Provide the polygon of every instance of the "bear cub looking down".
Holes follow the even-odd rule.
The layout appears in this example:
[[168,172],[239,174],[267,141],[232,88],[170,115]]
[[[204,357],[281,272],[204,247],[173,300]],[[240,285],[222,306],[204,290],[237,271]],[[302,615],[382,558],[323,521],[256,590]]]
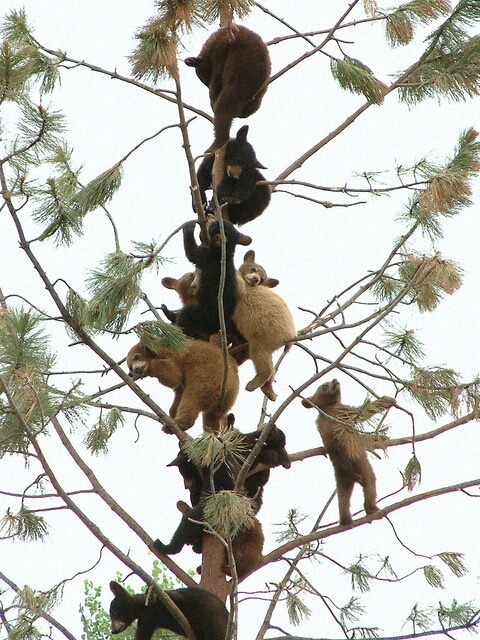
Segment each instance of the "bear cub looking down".
[[336,482],[339,513],[339,524],[344,525],[352,524],[353,520],[350,511],[350,502],[355,482],[363,487],[365,512],[369,515],[380,510],[376,503],[376,479],[372,466],[367,457],[367,449],[372,448],[367,437],[354,429],[355,416],[361,413],[363,421],[396,405],[396,399],[384,396],[372,402],[368,410],[368,415],[357,408],[341,404],[341,390],[339,381],[335,379],[319,386],[314,395],[301,401],[305,408],[317,408],[321,410],[316,420],[316,424],[333,467]]
[[[131,348],[126,358],[131,377],[137,379],[149,376],[156,377],[160,383],[174,390],[174,400],[169,411],[170,417],[175,420],[181,429],[186,430],[193,426],[201,411],[204,429],[217,432],[226,421],[226,417],[235,402],[239,388],[238,365],[232,357],[228,357],[228,373],[225,394],[221,395],[224,370],[224,360],[222,351],[217,347],[207,342],[188,339],[186,349],[181,353],[165,348],[153,352],[141,341]],[[164,426],[163,431],[170,433],[169,429]]]
[[[229,139],[226,146],[224,175],[217,189],[217,197],[220,205],[228,205],[228,207],[222,207],[222,214],[224,218],[237,225],[242,225],[260,216],[270,203],[271,197],[271,190],[269,185],[256,182],[266,180],[258,168],[265,168],[257,159],[253,147],[247,140],[248,126],[244,125],[239,129],[235,138]],[[207,206],[206,190],[212,188],[212,174],[214,162],[214,156],[207,156],[202,160],[197,172],[197,177],[202,201],[209,211],[214,211],[215,207],[213,199]]]
[[[155,629],[166,629],[171,631],[176,635],[186,637],[184,630],[167,608],[153,593],[147,605],[146,594],[131,594],[117,582],[111,581],[110,588],[114,596],[110,606],[111,634],[119,634],[127,628],[137,619],[137,625],[135,640],[151,640]],[[208,591],[200,588],[193,587],[173,590],[166,592],[188,621],[198,640],[224,640],[226,634],[228,621],[228,612],[224,605],[218,597]]]
[[231,24],[231,27],[223,27],[211,34],[202,47],[198,56],[185,58],[185,64],[195,68],[198,77],[209,89],[210,104],[214,114],[214,125],[215,139],[205,153],[212,153],[222,147],[228,140],[232,121],[234,117],[246,118],[258,110],[268,86],[267,82],[271,72],[271,64],[268,48],[259,35],[243,26]]

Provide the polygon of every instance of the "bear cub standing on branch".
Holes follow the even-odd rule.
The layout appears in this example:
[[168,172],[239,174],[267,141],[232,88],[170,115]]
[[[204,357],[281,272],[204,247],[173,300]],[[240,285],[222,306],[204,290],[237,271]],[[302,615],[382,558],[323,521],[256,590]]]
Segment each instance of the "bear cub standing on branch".
[[[266,180],[257,168],[265,168],[257,159],[253,147],[247,140],[248,126],[244,125],[238,131],[236,137],[229,140],[226,146],[224,176],[217,188],[217,197],[220,205],[228,205],[228,207],[222,207],[222,216],[234,224],[241,225],[253,220],[262,214],[269,204],[271,199],[271,190],[269,185],[265,184],[257,185],[257,181]],[[198,167],[197,176],[202,202],[207,206],[206,190],[212,188],[212,174],[214,162],[214,156],[206,156]],[[215,207],[213,199],[208,206],[209,211],[214,211]]]
[[[208,225],[208,233],[209,237],[207,242],[197,245],[194,234],[195,222],[191,221],[184,225],[183,232],[185,254],[188,260],[201,270],[202,275],[197,287],[196,294],[197,300],[186,305],[177,312],[170,311],[165,305],[161,307],[167,318],[179,325],[187,335],[197,338],[207,338],[220,330],[218,295],[221,279],[222,245],[220,221],[215,220]],[[234,260],[234,253],[237,244],[248,245],[252,242],[251,238],[241,233],[229,221],[223,223],[226,241],[225,246],[225,273],[223,297],[223,308],[225,323],[231,318],[238,300],[238,290]]]
[[[110,588],[115,597],[110,604],[111,634],[120,634],[138,618],[135,640],[151,640],[155,629],[168,629],[178,636],[187,637],[183,629],[161,600],[156,597],[154,591],[147,604],[146,594],[131,594],[117,582],[111,581]],[[219,598],[210,592],[200,588],[193,587],[166,591],[166,593],[183,614],[189,623],[198,640],[224,640],[226,635],[228,620],[228,611]]]
[[372,402],[369,408],[362,412],[359,408],[349,406],[341,404],[341,390],[339,381],[335,379],[321,385],[312,397],[302,400],[302,404],[307,408],[317,408],[321,410],[317,418],[316,423],[324,445],[334,469],[339,510],[339,524],[344,525],[352,524],[353,520],[350,511],[350,502],[355,482],[363,486],[364,496],[364,509],[367,514],[372,514],[380,510],[376,503],[376,478],[372,467],[367,457],[368,439],[353,428],[355,417],[361,414],[363,422],[376,414],[396,405],[396,399],[384,396]]
[[202,47],[198,56],[184,59],[187,65],[195,68],[198,77],[209,89],[210,104],[214,114],[214,125],[215,139],[205,153],[212,153],[222,147],[228,140],[232,121],[234,117],[246,118],[258,110],[268,86],[267,82],[270,76],[271,64],[268,48],[259,35],[243,26],[231,24],[231,27],[223,27],[211,34]]
[[[235,402],[239,388],[238,365],[232,357],[228,356],[228,373],[225,394],[221,397],[222,384],[224,372],[224,360],[222,351],[211,343],[195,340],[188,340],[186,349],[180,353],[165,348],[155,353],[140,341],[127,353],[127,364],[131,377],[136,379],[149,376],[156,377],[160,383],[174,390],[174,400],[169,411],[170,417],[175,420],[181,429],[186,430],[193,426],[201,411],[204,429],[217,432],[226,420],[226,416]],[[163,427],[163,431],[170,433],[168,427]]]

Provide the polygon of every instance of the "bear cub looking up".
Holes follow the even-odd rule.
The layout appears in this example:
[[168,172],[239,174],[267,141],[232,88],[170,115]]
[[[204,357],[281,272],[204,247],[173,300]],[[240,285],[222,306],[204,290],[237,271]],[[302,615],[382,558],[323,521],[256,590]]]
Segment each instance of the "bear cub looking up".
[[[369,515],[380,510],[376,503],[376,479],[372,466],[367,457],[367,450],[369,446],[368,438],[354,429],[355,418],[360,412],[359,408],[349,406],[341,404],[341,390],[339,381],[335,379],[319,386],[314,395],[301,401],[305,408],[318,407],[321,411],[316,420],[317,427],[333,467],[336,482],[339,513],[339,524],[344,525],[352,524],[353,520],[350,511],[350,502],[355,482],[363,487],[365,512]],[[365,421],[377,413],[384,411],[396,405],[396,400],[386,395],[371,403],[367,415],[362,411],[362,420]]]
[[[220,221],[215,220],[208,225],[208,241],[198,245],[195,239],[194,232],[196,221],[191,221],[185,224],[183,230],[184,249],[187,259],[203,272],[196,290],[196,301],[187,304],[177,312],[173,312],[164,305],[161,307],[167,318],[179,325],[188,336],[204,339],[220,330],[220,325],[218,305],[218,295],[221,279],[222,245]],[[253,239],[241,233],[229,221],[224,221],[223,226],[226,240],[225,249],[225,275],[223,297],[223,308],[225,323],[231,318],[238,300],[238,289],[234,258],[236,244],[249,245]]]
[[[217,189],[217,196],[219,204],[229,206],[221,208],[223,217],[235,224],[242,225],[260,216],[270,203],[271,195],[270,185],[265,184],[257,185],[256,182],[266,180],[257,168],[265,168],[257,159],[253,147],[247,140],[248,126],[244,125],[238,131],[236,137],[229,140],[226,146],[224,175]],[[207,206],[206,190],[212,188],[212,174],[214,162],[214,156],[207,156],[202,160],[197,172],[197,177],[202,201],[209,211],[214,211],[215,207],[213,199]]]
[[[162,602],[153,593],[147,605],[146,594],[131,594],[117,582],[111,581],[110,588],[114,596],[110,606],[111,630],[112,635],[121,633],[137,619],[137,627],[134,640],[151,640],[155,629],[166,629],[171,631],[176,635],[186,637],[185,632],[174,617]],[[198,640],[224,640],[226,634],[228,621],[228,612],[224,605],[218,597],[203,589],[194,587],[166,591],[169,597],[185,616]]]

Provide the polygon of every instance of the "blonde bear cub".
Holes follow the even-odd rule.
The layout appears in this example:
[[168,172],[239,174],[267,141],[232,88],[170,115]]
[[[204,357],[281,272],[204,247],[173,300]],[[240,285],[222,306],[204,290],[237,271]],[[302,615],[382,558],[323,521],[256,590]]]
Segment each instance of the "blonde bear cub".
[[[341,390],[339,381],[335,379],[321,385],[312,397],[302,400],[302,404],[307,408],[318,408],[320,412],[315,422],[333,467],[336,482],[339,513],[339,525],[349,525],[353,522],[350,510],[350,501],[355,483],[359,483],[363,487],[364,497],[364,508],[367,515],[379,511],[376,501],[376,479],[372,466],[367,458],[368,442],[367,438],[360,433],[354,430],[353,424],[359,412],[358,408],[341,404]],[[362,416],[363,420],[396,405],[396,400],[386,395],[371,403],[368,416]]]

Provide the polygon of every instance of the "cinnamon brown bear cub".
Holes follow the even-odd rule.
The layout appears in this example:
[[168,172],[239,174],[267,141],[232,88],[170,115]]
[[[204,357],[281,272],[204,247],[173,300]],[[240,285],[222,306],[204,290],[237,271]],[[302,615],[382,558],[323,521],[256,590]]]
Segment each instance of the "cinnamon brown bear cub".
[[324,445],[334,469],[339,510],[339,524],[348,525],[353,522],[350,510],[350,501],[355,483],[359,483],[363,487],[364,495],[364,509],[368,515],[379,511],[376,501],[376,478],[372,467],[367,457],[367,438],[354,429],[355,417],[361,413],[363,421],[396,405],[396,399],[384,396],[371,403],[367,415],[357,408],[341,404],[341,390],[339,381],[335,379],[319,386],[314,395],[301,401],[306,408],[318,408],[320,412],[317,418],[316,423]]
[[[154,547],[159,551],[169,555],[174,555],[180,552],[185,545],[191,545],[194,553],[201,553],[204,530],[201,524],[204,520],[202,503],[192,507],[183,501],[177,501],[177,507],[182,514],[181,522],[174,533],[169,544],[164,544],[157,538],[154,543]],[[241,579],[260,563],[262,556],[264,537],[261,523],[254,517],[252,527],[240,530],[232,539],[232,547],[238,578]],[[226,575],[232,575],[228,566],[227,553],[225,557],[222,569]]]
[[[238,365],[232,357],[228,356],[228,372],[225,392],[222,397],[222,386],[224,371],[224,358],[221,350],[210,343],[196,340],[189,340],[184,352],[180,353],[164,348],[155,353],[140,341],[127,353],[127,365],[130,371],[130,376],[137,379],[149,376],[156,377],[160,383],[174,390],[174,399],[169,412],[170,417],[175,420],[181,429],[186,430],[192,426],[201,411],[204,429],[217,432],[222,424],[226,423],[226,416],[236,400],[239,388]],[[168,427],[162,427],[165,432],[170,433]]]
[[[120,634],[137,619],[137,627],[134,640],[151,640],[155,629],[166,629],[172,631],[175,635],[186,637],[184,630],[167,608],[153,593],[147,604],[146,594],[131,594],[117,582],[111,581],[110,588],[114,596],[110,606],[111,634]],[[198,640],[224,640],[226,635],[228,620],[228,612],[224,605],[219,598],[210,592],[200,588],[190,587],[166,591],[169,597],[185,616]]]
[[195,68],[198,77],[209,89],[210,104],[214,114],[214,123],[215,139],[205,153],[211,153],[221,148],[228,140],[232,121],[234,117],[246,118],[258,110],[267,88],[267,83],[271,69],[271,62],[267,47],[259,35],[243,26],[231,24],[231,28],[223,27],[211,34],[202,47],[198,56],[184,59],[187,65]]
[[[246,125],[239,129],[235,138],[229,139],[226,146],[224,175],[217,189],[217,198],[220,205],[229,205],[222,208],[222,216],[237,225],[242,225],[260,216],[270,203],[271,197],[271,190],[268,184],[257,184],[257,182],[266,180],[258,168],[265,168],[257,159],[253,147],[247,140],[248,126]],[[206,190],[212,188],[212,175],[214,160],[214,156],[207,156],[202,160],[197,172],[197,177],[202,201],[209,211],[214,211],[215,207],[214,200],[207,204]]]
[[[202,274],[196,290],[196,301],[190,302],[177,312],[170,311],[165,305],[161,307],[167,318],[179,325],[187,335],[197,338],[207,338],[220,330],[218,296],[222,272],[222,245],[220,220],[215,220],[208,225],[208,241],[197,244],[194,234],[195,221],[187,222],[183,227],[184,248],[187,259],[200,269]],[[234,254],[237,244],[247,245],[251,243],[251,238],[241,233],[230,222],[226,221],[223,224],[226,241],[225,246],[225,265],[223,299],[223,312],[226,323],[231,317],[238,300],[238,288],[234,263]]]

